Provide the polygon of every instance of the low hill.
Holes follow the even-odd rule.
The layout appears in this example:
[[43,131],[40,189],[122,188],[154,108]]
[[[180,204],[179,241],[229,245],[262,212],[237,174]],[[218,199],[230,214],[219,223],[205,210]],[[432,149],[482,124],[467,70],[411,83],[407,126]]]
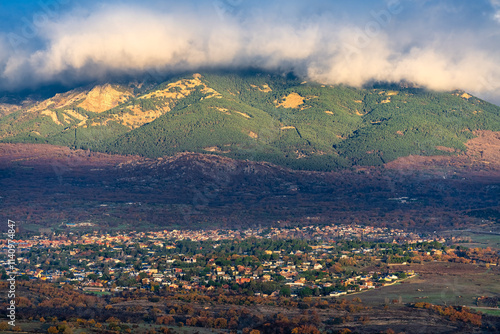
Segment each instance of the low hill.
[[342,86],[332,86],[306,82],[293,78],[261,73],[233,73],[217,74],[205,73],[174,78],[161,84],[108,84],[77,89],[40,102],[31,107],[18,110],[0,118],[0,141],[12,143],[46,143],[108,153],[135,154],[153,158],[184,152],[208,153],[244,160],[266,161],[295,169],[318,170],[331,170],[355,166],[376,166],[407,156],[457,155],[467,152],[466,142],[477,136],[479,130],[500,131],[500,108],[461,91],[447,92],[434,92],[419,88],[389,85],[366,89],[358,89]]
[[500,166],[492,161],[477,162],[451,156],[428,162],[429,157],[405,158],[383,167],[367,167],[331,172],[299,171],[280,167],[269,163],[235,160],[220,155],[193,153],[178,153],[170,157],[153,159],[136,156],[113,155],[44,144],[0,144],[0,181],[4,190],[0,203],[0,219],[8,220],[15,216],[22,229],[37,232],[40,227],[60,228],[62,222],[94,222],[100,231],[125,230],[152,230],[160,228],[246,228],[252,226],[272,227],[301,224],[361,223],[366,225],[426,231],[466,228],[488,231],[495,229],[500,218],[500,206],[498,188],[500,184]]

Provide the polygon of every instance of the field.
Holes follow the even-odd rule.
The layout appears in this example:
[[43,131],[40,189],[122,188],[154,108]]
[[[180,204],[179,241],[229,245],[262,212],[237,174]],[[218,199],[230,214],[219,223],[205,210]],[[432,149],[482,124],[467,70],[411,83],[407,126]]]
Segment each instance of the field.
[[483,307],[472,307],[472,309],[474,309],[483,313],[483,314],[492,315],[490,316],[500,317],[500,309],[487,308]]
[[485,232],[474,231],[476,232],[462,231],[453,231],[452,234],[457,237],[470,238],[470,242],[464,242],[463,247],[474,248],[478,247],[483,248],[489,247],[494,248],[500,248],[500,234],[493,232],[492,233],[484,231]]
[[375,290],[365,292],[355,295],[344,297],[351,299],[358,297],[364,302],[370,305],[380,305],[389,304],[396,300],[404,304],[410,303],[425,302],[441,305],[464,306],[472,307],[477,306],[477,298],[482,296],[493,297],[500,297],[500,268],[494,266],[487,268],[483,265],[442,262],[436,262],[420,265],[405,265],[391,266],[391,270],[414,270],[418,275],[401,283]]

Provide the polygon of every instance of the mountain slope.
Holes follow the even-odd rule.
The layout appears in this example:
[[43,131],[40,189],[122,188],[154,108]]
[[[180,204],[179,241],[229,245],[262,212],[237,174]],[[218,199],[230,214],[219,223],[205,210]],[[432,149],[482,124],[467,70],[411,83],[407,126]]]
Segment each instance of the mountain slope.
[[152,87],[137,83],[126,85],[106,85],[74,90],[41,102],[30,108],[17,111],[0,118],[0,139],[4,142],[48,143],[111,153],[134,154],[156,157],[187,151],[217,154],[233,158],[266,161],[298,169],[327,170],[358,165],[379,165],[409,155],[450,155],[467,151],[465,142],[473,137],[476,130],[500,131],[500,108],[462,92],[432,92],[417,88],[404,88],[388,85],[370,89],[360,89],[303,82],[297,79],[260,73],[185,75]]

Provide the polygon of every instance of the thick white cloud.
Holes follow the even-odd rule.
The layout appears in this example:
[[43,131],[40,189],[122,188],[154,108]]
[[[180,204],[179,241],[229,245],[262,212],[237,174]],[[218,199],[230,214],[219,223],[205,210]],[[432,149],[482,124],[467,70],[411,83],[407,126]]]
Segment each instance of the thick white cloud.
[[[351,13],[309,9],[309,14],[301,15],[306,8],[291,1],[282,11],[276,3],[254,7],[235,1],[221,1],[197,6],[183,5],[160,8],[132,5],[113,5],[95,6],[86,11],[76,10],[40,26],[37,43],[20,44],[15,51],[8,51],[6,34],[0,40],[0,88],[18,87],[54,82],[70,83],[74,81],[105,78],[107,74],[126,73],[138,73],[154,69],[166,71],[196,70],[200,68],[218,68],[259,67],[272,70],[293,71],[302,76],[328,83],[339,83],[360,86],[370,81],[409,81],[438,90],[462,89],[500,101],[500,46],[490,42],[498,39],[486,29],[468,34],[461,29],[451,32],[425,26],[425,17],[420,24],[416,17],[408,23],[401,17],[405,4],[392,0],[375,4],[353,19]],[[500,8],[500,0],[491,0],[491,5]]]

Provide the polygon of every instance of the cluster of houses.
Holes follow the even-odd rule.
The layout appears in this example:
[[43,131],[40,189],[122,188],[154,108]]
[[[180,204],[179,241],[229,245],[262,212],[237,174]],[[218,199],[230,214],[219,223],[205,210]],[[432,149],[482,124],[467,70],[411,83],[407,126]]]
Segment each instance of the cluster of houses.
[[[403,230],[380,227],[364,226],[353,224],[349,225],[335,225],[317,226],[313,225],[291,228],[251,228],[243,230],[217,229],[205,230],[169,230],[146,232],[133,231],[126,233],[107,234],[89,233],[77,236],[74,232],[55,234],[43,234],[35,236],[27,240],[16,240],[19,250],[28,249],[35,246],[56,248],[80,244],[94,244],[103,245],[135,243],[139,240],[182,240],[203,241],[209,240],[216,241],[242,239],[253,237],[259,239],[290,239],[297,238],[313,240],[321,240],[326,242],[338,240],[351,240],[378,241],[400,243],[413,243],[437,241],[443,243],[445,239],[436,235],[424,236]],[[82,223],[64,223],[70,227],[94,226],[93,223],[86,222]],[[7,250],[7,240],[0,240],[0,248]]]
[[[172,289],[213,289],[213,282],[223,286],[247,284],[253,282],[269,282],[279,280],[280,284],[289,286],[292,293],[305,287],[325,289],[343,287],[343,289],[331,292],[331,296],[337,296],[345,293],[367,289],[371,289],[396,282],[399,278],[395,275],[384,275],[377,271],[365,276],[360,276],[355,274],[351,277],[339,276],[325,268],[325,260],[340,256],[335,248],[335,240],[382,240],[397,244],[431,241],[445,242],[445,240],[436,236],[427,239],[409,232],[395,229],[352,225],[310,226],[304,227],[233,230],[214,229],[210,230],[169,230],[150,232],[131,232],[100,235],[96,232],[80,235],[72,232],[60,234],[44,234],[35,236],[27,240],[17,240],[17,263],[21,269],[17,274],[29,279],[71,284],[77,288],[90,291],[118,290],[143,286],[163,286]],[[265,239],[298,239],[313,240],[309,250],[298,250],[286,252],[282,250],[266,251],[267,259],[259,259],[259,266],[228,265],[224,266],[217,265],[215,259],[206,260],[203,255],[187,256],[180,254],[167,254],[166,250],[176,249],[176,243],[184,240],[199,241],[215,241],[214,248],[227,241],[241,240],[246,238]],[[69,270],[44,266],[39,263],[30,263],[30,249],[46,250],[52,254],[60,254],[62,250],[78,260],[78,264],[69,266]],[[112,255],[94,257],[90,259],[79,255],[79,245],[91,245]],[[133,255],[125,255],[124,250],[138,248],[147,253],[151,261],[142,263],[139,268]],[[360,248],[341,252],[340,259],[366,254],[373,255],[374,248]],[[289,260],[290,256],[299,256],[307,252],[307,259],[297,264]],[[311,272],[324,273],[327,278],[307,280]],[[0,241],[0,247],[6,255],[9,247],[5,241]],[[9,264],[6,257],[0,260],[0,265],[6,268]],[[118,283],[123,281],[123,276],[127,277],[128,285],[120,287]],[[204,266],[196,266],[200,256],[204,261]],[[154,264],[160,261],[165,264],[160,268]],[[211,270],[206,272],[205,262]],[[413,272],[408,272],[407,276],[412,276]],[[106,264],[105,274],[103,268]]]
[[[126,260],[131,255],[108,258],[101,256],[94,260],[79,257],[79,265],[70,267],[66,272],[58,269],[43,271],[40,264],[31,264],[27,257],[19,256],[17,260],[19,264],[24,264],[27,269],[16,273],[29,279],[70,284],[85,291],[119,291],[125,289],[134,289],[141,286],[164,286],[170,289],[197,290],[211,290],[210,282],[217,282],[227,287],[234,284],[242,285],[253,282],[271,282],[280,276],[280,283],[289,286],[293,295],[303,287],[324,289],[342,285],[343,289],[331,292],[329,295],[333,297],[360,290],[371,289],[393,283],[399,280],[398,276],[391,274],[383,275],[379,272],[373,272],[363,276],[341,277],[328,273],[326,280],[307,280],[304,274],[310,272],[328,272],[322,263],[333,252],[331,244],[313,245],[308,253],[309,260],[296,264],[292,261],[286,260],[292,255],[304,255],[302,249],[285,253],[281,251],[265,251],[265,255],[275,255],[274,260],[261,260],[259,266],[231,265],[223,266],[217,265],[215,259],[203,260],[210,267],[210,271],[201,273],[203,267],[196,267],[198,256],[204,257],[199,254],[194,257],[174,255],[160,257],[166,264],[166,268],[159,269],[153,264],[160,259],[155,256],[155,252],[150,250],[151,262],[142,262],[139,268]],[[361,253],[369,253],[373,249],[359,249],[348,252],[344,250],[340,258],[346,258]],[[118,286],[118,277],[127,276],[133,283],[126,286]],[[117,251],[123,251],[125,245],[121,244],[110,249]],[[107,278],[103,279],[103,262],[107,265],[106,270]],[[154,241],[144,245],[146,251],[157,242]],[[77,255],[81,250],[73,249],[70,254]],[[7,261],[0,261],[0,265],[6,265]],[[407,276],[412,276],[414,272],[407,272]],[[188,276],[187,272],[195,273]]]

